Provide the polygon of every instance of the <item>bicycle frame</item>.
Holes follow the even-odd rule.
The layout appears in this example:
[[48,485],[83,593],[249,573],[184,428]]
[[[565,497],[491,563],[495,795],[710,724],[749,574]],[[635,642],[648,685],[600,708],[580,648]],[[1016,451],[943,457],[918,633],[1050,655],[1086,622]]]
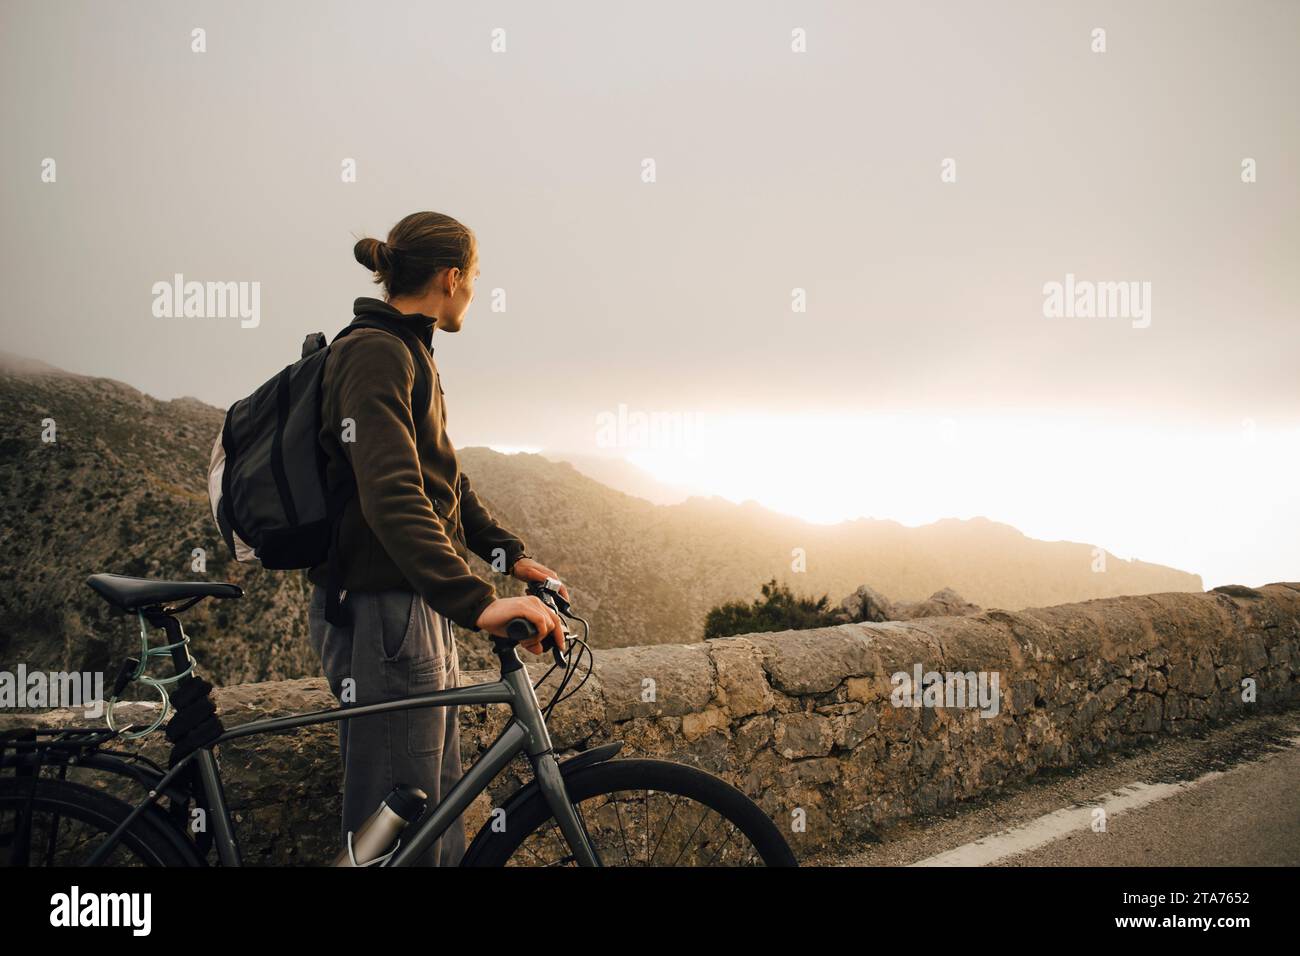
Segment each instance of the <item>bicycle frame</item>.
[[447,707],[462,704],[510,704],[513,716],[499,736],[437,804],[405,831],[397,851],[383,866],[410,866],[437,839],[517,754],[526,752],[541,790],[577,863],[587,866],[600,865],[577,811],[569,798],[544,718],[526,669],[513,646],[497,652],[503,665],[500,679],[491,683],[452,688],[406,697],[250,722],[230,729],[210,744],[187,755],[168,771],[86,862],[91,867],[102,863],[133,822],[156,802],[193,761],[197,764],[199,780],[210,816],[217,857],[223,866],[242,866],[240,851],[213,748],[229,741],[260,734],[278,734],[308,726],[425,707]]

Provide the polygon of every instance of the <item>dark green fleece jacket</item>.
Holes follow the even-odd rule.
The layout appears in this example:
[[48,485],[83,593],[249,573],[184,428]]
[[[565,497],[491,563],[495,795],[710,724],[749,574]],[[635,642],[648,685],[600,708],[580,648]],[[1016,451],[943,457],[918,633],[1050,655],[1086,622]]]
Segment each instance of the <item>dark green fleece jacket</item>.
[[[478,498],[461,468],[446,429],[444,396],[432,354],[433,318],[421,315],[405,315],[380,300],[363,297],[354,302],[355,317],[378,315],[412,330],[422,345],[417,355],[397,336],[378,329],[357,329],[332,345],[323,376],[321,440],[328,456],[327,469],[332,483],[351,468],[358,492],[343,511],[339,544],[345,590],[368,591],[405,587],[414,590],[437,612],[466,628],[477,631],[476,620],[496,596],[493,585],[475,575],[468,564],[469,550],[507,572],[525,552],[524,542],[499,526]],[[412,409],[412,393],[417,381],[416,361],[421,364],[430,392],[429,412],[416,421]],[[325,585],[326,566],[311,569],[310,580]]]

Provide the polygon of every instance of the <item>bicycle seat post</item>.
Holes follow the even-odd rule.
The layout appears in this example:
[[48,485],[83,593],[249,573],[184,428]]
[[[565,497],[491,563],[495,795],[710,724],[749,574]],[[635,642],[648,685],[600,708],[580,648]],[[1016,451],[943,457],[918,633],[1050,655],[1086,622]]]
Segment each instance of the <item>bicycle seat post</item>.
[[161,607],[151,607],[142,611],[148,623],[165,631],[176,675],[182,675],[193,666],[194,661],[189,652],[188,639],[178,618]]

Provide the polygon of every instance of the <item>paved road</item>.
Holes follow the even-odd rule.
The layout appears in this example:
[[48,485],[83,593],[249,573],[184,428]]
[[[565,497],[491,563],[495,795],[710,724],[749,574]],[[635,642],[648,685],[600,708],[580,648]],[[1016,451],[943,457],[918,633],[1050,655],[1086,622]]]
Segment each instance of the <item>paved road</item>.
[[924,865],[929,866],[1300,866],[1300,713],[1253,718],[1219,729],[1201,739],[1171,738],[1154,747],[1073,772],[1061,772],[939,817],[904,824],[883,835],[882,841],[811,859],[808,864],[852,866]]

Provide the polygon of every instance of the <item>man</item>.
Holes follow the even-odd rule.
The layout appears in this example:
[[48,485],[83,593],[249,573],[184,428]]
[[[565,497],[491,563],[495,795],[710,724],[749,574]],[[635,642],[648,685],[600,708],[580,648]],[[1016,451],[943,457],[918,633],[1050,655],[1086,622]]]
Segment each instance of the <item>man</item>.
[[[461,471],[447,431],[444,397],[433,360],[433,331],[458,332],[472,297],[478,250],[472,233],[455,220],[437,213],[416,213],[397,223],[386,242],[363,238],[354,253],[386,287],[387,301],[362,297],[354,303],[355,320],[381,321],[387,329],[359,328],[332,344],[322,384],[322,438],[331,487],[353,480],[356,490],[342,511],[335,543],[344,614],[332,613],[330,569],[322,565],[309,572],[315,586],[310,609],[310,634],[333,692],[345,705],[456,687],[460,671],[451,624],[502,636],[511,618],[526,617],[539,632],[524,648],[539,654],[548,633],[563,647],[563,630],[558,617],[536,597],[497,598],[493,586],[473,573],[468,563],[469,551],[523,581],[559,576],[527,555],[523,541],[497,524]],[[340,740],[344,766],[343,836],[356,830],[397,783],[418,786],[436,804],[461,775],[457,708],[427,708],[341,721]],[[428,865],[455,865],[465,850],[464,825],[459,819],[421,859]]]

